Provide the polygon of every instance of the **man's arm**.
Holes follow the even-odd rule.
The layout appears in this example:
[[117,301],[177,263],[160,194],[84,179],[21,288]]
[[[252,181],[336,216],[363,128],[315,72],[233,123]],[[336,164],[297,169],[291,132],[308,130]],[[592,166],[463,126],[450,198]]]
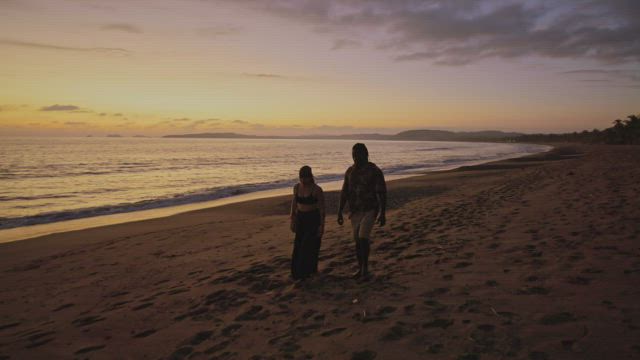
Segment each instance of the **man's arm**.
[[338,212],[338,224],[342,225],[344,221],[343,218],[343,211],[347,201],[348,193],[348,176],[349,170],[346,171],[343,183],[342,189],[340,195],[339,207]]
[[380,210],[377,222],[381,225],[379,226],[384,226],[386,222],[386,192],[377,192],[376,195],[378,199]]
[[297,187],[298,185],[296,184],[293,189],[293,196],[291,204],[290,217],[290,228],[292,232],[295,232],[295,227],[297,207],[296,201]]
[[325,217],[325,201],[323,191],[319,186],[318,189],[318,196],[317,194],[318,202],[318,206],[320,214],[321,219],[319,231],[319,237],[322,237],[324,233]]
[[386,192],[387,194],[386,183],[382,171],[378,168],[378,174],[376,184],[376,195],[378,200],[379,208],[379,213],[377,222],[382,226],[384,226],[386,222]]

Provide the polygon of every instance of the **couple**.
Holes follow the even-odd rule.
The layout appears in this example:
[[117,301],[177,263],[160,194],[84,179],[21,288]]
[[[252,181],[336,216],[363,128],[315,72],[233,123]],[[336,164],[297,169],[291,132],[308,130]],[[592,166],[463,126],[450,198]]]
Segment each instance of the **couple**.
[[[368,161],[368,151],[365,145],[357,142],[352,149],[352,156],[354,164],[347,169],[342,187],[337,221],[339,225],[343,225],[343,209],[347,202],[349,206],[350,216],[359,268],[354,277],[368,278],[368,261],[370,249],[370,235],[373,227],[376,222],[383,226],[386,221],[385,215],[386,209],[386,185],[382,171],[373,163]],[[322,188],[315,183],[311,168],[303,165],[299,173],[300,182],[294,186],[291,207],[291,230],[296,233],[294,244],[291,266],[291,273],[294,280],[303,279],[317,272],[318,258],[321,240],[324,232],[325,214],[324,196]]]

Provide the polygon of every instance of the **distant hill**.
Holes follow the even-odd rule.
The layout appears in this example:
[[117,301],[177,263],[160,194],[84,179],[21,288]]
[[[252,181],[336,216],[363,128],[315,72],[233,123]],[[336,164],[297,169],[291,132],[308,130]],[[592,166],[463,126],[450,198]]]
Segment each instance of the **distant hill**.
[[363,140],[403,140],[426,141],[503,141],[515,138],[524,134],[518,133],[495,131],[461,132],[456,132],[440,130],[409,130],[393,135],[387,135],[374,133],[370,134],[323,135],[293,136],[261,136],[247,135],[235,133],[205,133],[174,135],[166,135],[165,138],[245,138],[258,139],[262,138],[293,139],[340,139]]
[[410,130],[401,132],[393,136],[396,140],[417,140],[440,141],[492,141],[501,140],[522,135],[524,134],[498,131],[459,132],[446,131],[440,130]]

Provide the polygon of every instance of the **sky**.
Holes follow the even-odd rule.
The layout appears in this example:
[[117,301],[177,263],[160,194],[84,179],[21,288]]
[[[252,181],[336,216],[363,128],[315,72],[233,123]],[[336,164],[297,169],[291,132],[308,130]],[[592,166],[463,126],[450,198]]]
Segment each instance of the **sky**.
[[409,129],[496,130],[531,132],[560,132],[609,127],[612,121],[640,111],[640,0],[532,0],[528,1],[432,0],[109,0],[0,0],[0,136],[162,135],[209,132],[230,132],[261,135],[340,134],[372,132],[391,133]]

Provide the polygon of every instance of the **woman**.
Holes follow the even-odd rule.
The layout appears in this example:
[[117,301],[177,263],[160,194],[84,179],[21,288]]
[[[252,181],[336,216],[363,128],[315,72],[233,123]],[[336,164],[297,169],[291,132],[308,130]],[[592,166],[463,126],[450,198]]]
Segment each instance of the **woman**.
[[295,237],[291,265],[291,273],[294,280],[304,279],[312,274],[317,273],[318,258],[321,240],[324,232],[325,214],[324,198],[322,188],[315,183],[311,168],[308,166],[302,166],[299,171],[299,183],[294,186],[293,191],[293,199],[291,204],[290,225],[291,231],[295,233]]

